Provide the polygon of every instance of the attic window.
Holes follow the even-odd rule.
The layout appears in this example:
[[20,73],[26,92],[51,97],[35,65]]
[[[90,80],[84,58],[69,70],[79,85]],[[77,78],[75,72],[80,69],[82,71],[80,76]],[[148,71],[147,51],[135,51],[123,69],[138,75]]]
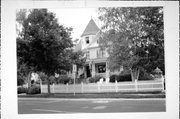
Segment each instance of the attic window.
[[86,44],[89,44],[89,37],[85,37]]

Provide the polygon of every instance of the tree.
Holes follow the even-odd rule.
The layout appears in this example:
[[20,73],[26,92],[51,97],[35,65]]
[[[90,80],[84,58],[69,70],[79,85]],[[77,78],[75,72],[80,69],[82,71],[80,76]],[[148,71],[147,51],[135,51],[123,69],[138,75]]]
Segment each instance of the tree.
[[[22,28],[21,30],[24,21],[26,18],[27,14],[27,10],[25,9],[21,9],[17,11],[16,16],[16,27],[17,37],[18,35],[17,40],[17,52],[18,56],[20,52],[20,54],[27,54],[28,50],[27,52],[28,47],[26,41],[27,40],[21,40],[23,39],[22,36],[22,32],[21,34]],[[26,82],[30,80],[27,79],[31,77],[29,76],[31,76],[29,72],[30,72],[31,69],[32,71],[32,67],[27,65],[25,61],[24,63],[24,57],[21,57],[17,56],[17,83],[18,85],[22,85]],[[30,83],[31,82],[27,83],[30,84]],[[29,84],[28,88],[30,86]]]
[[68,58],[66,55],[66,51],[68,51],[73,45],[71,40],[71,36],[72,28],[69,28],[62,25],[59,25],[58,21],[54,14],[46,9],[34,9],[30,11],[29,10],[29,14],[24,20],[23,18],[22,26],[22,30],[17,39],[17,56],[21,63],[22,64],[26,64],[26,66],[31,67],[29,71],[28,70],[29,73],[34,72],[44,72],[48,77],[47,79],[48,93],[50,93],[50,82],[49,77],[55,73],[56,72],[57,74],[60,70],[65,69],[63,70],[68,70],[67,66],[69,66]]
[[123,66],[131,70],[132,79],[136,78],[137,79],[139,74],[139,70],[142,68],[146,70],[147,72],[151,72],[155,67],[160,67],[164,72],[164,44],[163,21],[163,11],[162,7],[129,7],[125,8],[98,8],[99,14],[99,19],[103,22],[101,38],[100,39],[100,46],[108,48],[109,56],[110,69],[114,69],[118,67]]

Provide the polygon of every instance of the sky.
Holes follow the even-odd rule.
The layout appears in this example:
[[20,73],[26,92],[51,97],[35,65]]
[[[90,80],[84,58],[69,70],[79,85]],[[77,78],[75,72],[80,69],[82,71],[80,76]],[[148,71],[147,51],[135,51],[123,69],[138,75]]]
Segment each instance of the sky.
[[100,28],[100,20],[99,22],[98,17],[97,8],[72,8],[74,9],[70,8],[63,8],[61,9],[47,9],[50,11],[54,13],[55,13],[56,17],[58,18],[58,22],[61,24],[62,24],[67,27],[72,27],[73,29],[72,37],[73,39],[71,40],[80,39],[80,37],[85,29],[91,18],[93,19],[99,28]]

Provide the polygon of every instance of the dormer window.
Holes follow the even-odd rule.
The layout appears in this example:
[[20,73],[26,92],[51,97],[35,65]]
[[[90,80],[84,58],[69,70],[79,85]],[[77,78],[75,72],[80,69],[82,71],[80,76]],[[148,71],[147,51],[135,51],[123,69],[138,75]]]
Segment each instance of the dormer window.
[[89,37],[85,37],[86,44],[89,44]]

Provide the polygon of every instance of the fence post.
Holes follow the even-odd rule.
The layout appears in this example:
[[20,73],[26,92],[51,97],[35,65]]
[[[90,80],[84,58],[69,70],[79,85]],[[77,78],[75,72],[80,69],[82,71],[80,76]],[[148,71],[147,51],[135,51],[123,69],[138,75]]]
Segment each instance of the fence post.
[[135,89],[137,93],[138,91],[138,86],[136,78],[135,80]]
[[117,79],[115,82],[115,91],[118,92]]
[[100,85],[99,84],[101,83],[97,83],[98,85],[98,92],[100,92]]
[[81,93],[83,93],[83,82],[81,82]]
[[66,85],[66,93],[68,93],[68,82]]

